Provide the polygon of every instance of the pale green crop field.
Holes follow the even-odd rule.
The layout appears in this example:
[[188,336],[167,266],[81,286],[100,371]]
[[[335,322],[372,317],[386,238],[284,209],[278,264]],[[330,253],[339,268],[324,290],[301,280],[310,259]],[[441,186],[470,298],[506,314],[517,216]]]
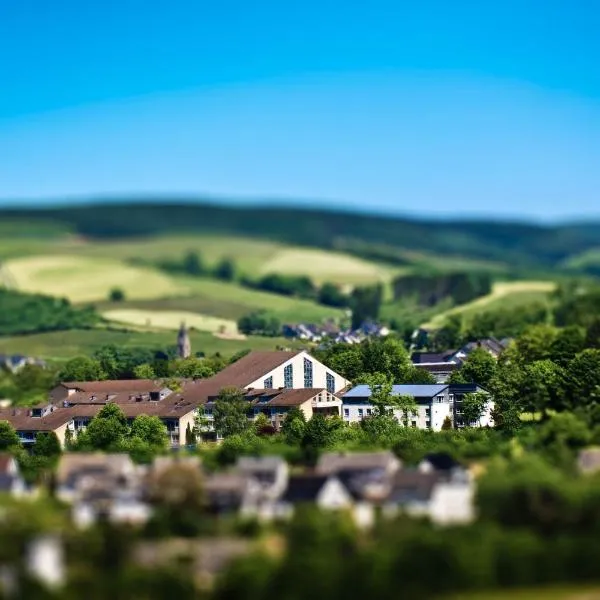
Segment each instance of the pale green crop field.
[[500,308],[509,308],[530,303],[537,300],[542,301],[547,300],[549,295],[556,289],[556,283],[549,281],[532,281],[495,282],[491,293],[466,304],[454,307],[438,314],[423,326],[432,328],[441,327],[448,316],[455,314],[466,316],[478,312]]
[[122,323],[139,327],[178,330],[182,322],[188,327],[201,331],[237,334],[237,325],[235,321],[220,318],[186,311],[156,311],[124,308],[104,311],[101,315],[110,322]]
[[67,298],[75,303],[90,302],[106,298],[113,287],[122,288],[128,298],[155,298],[185,292],[185,286],[178,287],[170,277],[152,269],[136,267],[115,260],[74,255],[54,255],[25,257],[9,260],[4,263],[4,270],[8,271],[16,288],[23,291],[42,293],[53,296]]

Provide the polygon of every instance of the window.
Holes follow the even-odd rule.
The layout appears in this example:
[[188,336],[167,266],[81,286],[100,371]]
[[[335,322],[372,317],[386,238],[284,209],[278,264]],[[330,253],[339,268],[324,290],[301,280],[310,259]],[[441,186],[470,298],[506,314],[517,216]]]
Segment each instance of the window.
[[204,414],[208,416],[213,414],[213,409],[211,408],[205,408],[204,410]]
[[417,421],[414,421],[414,419],[411,423],[412,427],[415,428],[417,427]]
[[450,403],[454,402],[454,396],[453,394],[449,394],[449,401]]
[[369,408],[366,410],[367,414],[367,415],[371,415],[372,413],[372,409]]
[[425,424],[427,428],[431,428],[431,422],[428,418],[425,423]]
[[327,372],[326,377],[326,387],[327,391],[331,393],[335,393],[335,379],[333,375]]
[[267,378],[266,378],[263,383],[263,387],[266,389],[272,389],[273,387],[273,377],[271,376]]
[[362,408],[359,408],[358,411],[358,416],[362,418],[363,416],[363,412],[364,412]]
[[313,388],[313,366],[312,361],[304,357],[304,388]]
[[349,410],[348,408],[344,408],[344,415],[345,417],[349,417]]
[[285,366],[284,371],[284,387],[289,388],[293,388],[293,366],[294,365],[290,364]]
[[430,416],[431,412],[431,409],[427,408],[425,410],[425,414],[426,416]]
[[444,401],[444,397],[443,395],[439,395],[438,397],[437,395],[437,402],[439,403],[443,403]]

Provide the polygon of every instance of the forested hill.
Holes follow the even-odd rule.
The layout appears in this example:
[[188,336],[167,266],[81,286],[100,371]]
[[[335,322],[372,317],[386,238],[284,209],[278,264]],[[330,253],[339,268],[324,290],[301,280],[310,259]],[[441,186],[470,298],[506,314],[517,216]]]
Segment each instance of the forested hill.
[[405,250],[497,261],[528,267],[551,267],[600,247],[600,223],[580,225],[548,226],[511,222],[462,220],[446,221],[380,216],[325,210],[276,207],[223,206],[202,202],[161,203],[155,200],[151,202],[112,202],[61,208],[27,209],[0,209],[0,223],[27,221],[33,228],[52,222],[75,233],[92,238],[124,237],[193,232],[263,238],[289,243],[346,250],[370,258],[402,263]]

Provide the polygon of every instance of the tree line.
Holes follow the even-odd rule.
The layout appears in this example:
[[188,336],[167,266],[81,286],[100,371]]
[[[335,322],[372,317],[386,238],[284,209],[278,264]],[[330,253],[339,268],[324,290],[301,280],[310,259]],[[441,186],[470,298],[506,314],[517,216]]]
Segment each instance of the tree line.
[[0,335],[18,335],[30,333],[92,328],[100,322],[101,318],[92,307],[79,308],[73,307],[67,299],[62,299],[40,294],[31,294],[0,287]]

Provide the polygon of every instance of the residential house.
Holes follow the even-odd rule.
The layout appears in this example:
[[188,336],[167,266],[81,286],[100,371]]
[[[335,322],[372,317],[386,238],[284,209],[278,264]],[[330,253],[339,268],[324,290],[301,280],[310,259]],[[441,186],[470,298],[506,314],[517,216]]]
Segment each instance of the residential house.
[[44,368],[46,367],[46,363],[42,360],[22,355],[16,355],[0,354],[0,369],[5,369],[13,373],[17,372],[27,365],[35,365]]
[[316,467],[316,472],[323,475],[335,475],[352,495],[353,501],[353,517],[359,527],[366,528],[373,525],[375,518],[375,507],[380,506],[390,493],[392,479],[402,466],[401,462],[392,452],[375,452],[373,453],[326,453],[321,456]]
[[261,497],[262,486],[256,479],[235,473],[217,473],[207,477],[204,484],[204,491],[206,495],[207,508],[210,513],[216,516],[235,514],[239,514],[247,516],[255,516],[258,512],[258,508]]
[[64,453],[61,458],[57,469],[55,491],[57,498],[71,506],[73,520],[78,527],[86,527],[94,523],[100,518],[106,518],[113,522],[138,524],[146,522],[152,510],[143,500],[143,471],[135,466],[128,454],[82,453]]
[[[408,426],[439,431],[448,416],[455,427],[463,426],[462,419],[462,402],[466,394],[485,390],[475,384],[456,385],[452,384],[415,384],[413,385],[394,385],[392,391],[393,395],[405,395],[413,397],[417,405],[417,410],[408,415],[404,415],[403,411],[390,407],[397,420],[401,423],[406,422]],[[359,422],[373,414],[373,408],[370,402],[371,390],[368,385],[359,385],[344,393],[342,397],[343,419],[348,423]],[[473,423],[474,426],[493,426],[492,411],[495,403],[490,399],[478,423]]]
[[173,392],[159,380],[145,379],[133,380],[114,380],[71,382],[61,382],[50,391],[50,403],[57,405],[63,405],[70,406],[81,403],[85,404],[92,403],[105,403],[109,401],[114,401],[120,404],[141,400],[160,401]]
[[461,481],[470,479],[471,475],[467,469],[466,469],[450,455],[443,452],[437,453],[430,453],[425,456],[419,464],[417,468],[421,473],[436,473],[442,481]]
[[[153,388],[143,381],[137,389],[131,389],[132,382],[107,381],[59,384],[53,391],[50,401],[28,409],[22,408],[14,408],[0,409],[0,419],[10,422],[17,432],[23,445],[32,445],[35,441],[37,432],[54,432],[64,448],[68,429],[74,438],[83,430],[105,405],[112,402],[118,405],[130,423],[138,416],[144,414],[160,418],[166,426],[171,446],[176,447],[186,445],[186,429],[194,427],[197,410],[197,404],[185,397],[185,385],[182,392],[173,392],[159,383],[153,383]],[[90,385],[98,383],[103,386]]]
[[260,488],[260,494],[263,499],[273,501],[281,497],[287,487],[289,476],[289,468],[287,462],[280,457],[274,456],[253,457],[247,456],[239,458],[235,466],[235,472],[243,477],[255,480]]
[[15,458],[11,455],[7,453],[0,453],[0,493],[4,493],[9,494],[15,497],[20,497],[24,495],[26,490],[24,479],[22,478],[18,464]]
[[426,517],[436,524],[443,525],[459,523],[467,523],[473,520],[475,515],[474,500],[475,489],[472,479],[457,479],[445,480],[438,472],[423,472],[419,470],[404,470],[397,473],[392,483],[390,494],[383,504],[382,511],[383,515],[389,518],[399,514],[417,517]]
[[309,474],[290,477],[286,491],[276,505],[275,514],[280,517],[285,518],[290,517],[297,505],[312,503],[322,510],[341,510],[345,509],[352,510],[354,501],[351,494],[342,483],[339,478],[333,475]]

